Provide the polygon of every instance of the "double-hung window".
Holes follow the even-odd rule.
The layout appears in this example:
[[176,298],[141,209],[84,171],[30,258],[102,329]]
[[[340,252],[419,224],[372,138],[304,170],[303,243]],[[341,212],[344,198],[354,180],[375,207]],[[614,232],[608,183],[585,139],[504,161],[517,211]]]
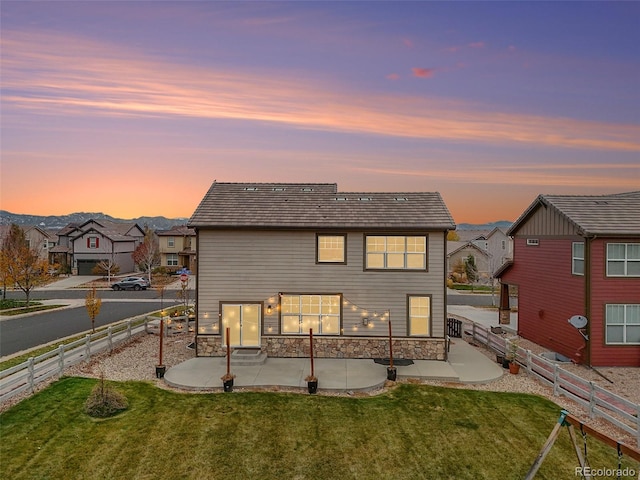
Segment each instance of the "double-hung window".
[[178,266],[178,255],[176,254],[167,254],[167,266]]
[[577,275],[584,275],[584,242],[574,242],[572,245],[572,274]]
[[608,277],[640,277],[640,243],[609,243],[607,246],[607,263],[606,268]]
[[97,237],[88,237],[87,240],[87,247],[90,249],[97,249],[99,246],[99,238]]
[[173,237],[168,237],[167,240],[167,244],[168,248],[175,248],[175,238]]
[[381,236],[367,235],[365,242],[365,261],[366,269],[385,269],[408,270],[426,270],[427,266],[426,259],[426,248],[427,240],[426,236]]
[[317,234],[317,263],[345,263],[346,237],[345,235],[323,235]]
[[430,336],[431,312],[431,296],[408,295],[408,325],[409,335],[414,336]]
[[281,325],[281,331],[285,334],[309,334],[309,329],[313,329],[313,334],[324,335],[340,335],[341,313],[341,295],[300,295],[284,294],[280,297]]
[[640,304],[608,304],[606,307],[606,344],[625,344],[640,345]]

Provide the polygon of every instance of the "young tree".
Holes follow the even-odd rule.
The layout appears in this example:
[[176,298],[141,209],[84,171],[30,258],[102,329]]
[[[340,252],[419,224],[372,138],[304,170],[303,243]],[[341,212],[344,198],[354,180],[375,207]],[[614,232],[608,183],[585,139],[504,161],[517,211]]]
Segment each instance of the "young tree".
[[475,261],[475,257],[470,254],[464,261],[465,268],[465,272],[467,277],[468,282],[472,284],[477,280],[478,276],[478,270]]
[[450,231],[449,231],[447,235],[447,240],[450,241],[460,241],[460,238],[458,233],[454,230]]
[[120,270],[120,266],[114,261],[113,256],[110,258],[104,259],[96,264],[92,271],[96,275],[107,276],[107,280],[110,285],[111,281],[111,277],[117,275]]
[[92,324],[92,332],[95,332],[95,319],[100,312],[101,304],[101,300],[97,294],[96,288],[94,285],[91,290],[87,294],[85,301],[85,305]]
[[49,266],[47,260],[40,259],[37,250],[29,248],[24,232],[18,225],[12,224],[8,235],[2,245],[2,269],[5,271],[6,279],[16,285],[25,293],[26,299],[26,306],[29,307],[30,297],[30,292],[36,287],[46,282]]
[[0,281],[2,284],[2,299],[5,300],[6,296],[7,287],[13,284],[12,280],[11,280],[8,268],[9,258],[8,254],[5,250],[4,244],[5,242],[3,239],[2,246],[0,249]]
[[149,228],[145,226],[145,234],[143,242],[136,248],[132,255],[134,261],[142,271],[147,272],[149,283],[151,283],[151,274],[152,268],[160,263],[159,242],[154,232]]

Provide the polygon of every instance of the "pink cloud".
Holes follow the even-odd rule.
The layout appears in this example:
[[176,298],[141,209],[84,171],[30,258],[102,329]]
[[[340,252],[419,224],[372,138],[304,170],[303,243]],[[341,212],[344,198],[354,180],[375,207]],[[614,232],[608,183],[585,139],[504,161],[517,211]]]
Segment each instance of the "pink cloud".
[[413,75],[414,77],[423,78],[429,78],[433,77],[435,73],[435,69],[429,68],[419,68],[413,67],[415,68],[412,68]]
[[400,79],[400,75],[396,73],[392,73],[386,76],[386,78],[390,80],[398,80]]
[[403,44],[408,48],[412,48],[414,47],[414,43],[410,39],[406,38],[403,39]]
[[483,48],[485,47],[485,43],[481,41],[479,42],[473,42],[468,44],[468,47],[471,48]]

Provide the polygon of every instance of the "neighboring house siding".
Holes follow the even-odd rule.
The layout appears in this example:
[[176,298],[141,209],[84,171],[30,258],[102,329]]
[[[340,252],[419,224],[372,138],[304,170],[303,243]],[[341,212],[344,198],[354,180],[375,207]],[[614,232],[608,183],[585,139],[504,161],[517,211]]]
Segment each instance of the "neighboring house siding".
[[640,243],[640,237],[633,239],[620,239],[604,238],[593,241],[592,248],[592,288],[590,320],[591,324],[590,335],[592,350],[591,356],[592,365],[597,366],[640,366],[640,345],[606,345],[606,335],[605,312],[607,304],[640,304],[640,278],[636,277],[606,277],[606,247],[608,243]]
[[585,315],[584,277],[571,274],[571,250],[573,241],[581,241],[580,237],[570,237],[562,239],[540,238],[537,246],[527,246],[527,237],[518,235],[514,240],[514,254],[517,261],[503,277],[503,281],[510,284],[518,285],[518,334],[527,339],[568,357],[573,358],[580,348],[584,346],[584,342],[578,331],[567,322],[572,315]]
[[578,235],[578,230],[576,226],[568,221],[565,217],[559,214],[554,210],[547,208],[539,208],[527,221],[527,222],[520,227],[518,231],[518,236],[537,236],[542,237],[550,235],[559,236],[567,236]]
[[347,336],[384,336],[388,334],[387,323],[373,318],[375,314],[390,310],[394,335],[404,337],[407,333],[407,294],[430,295],[432,299],[431,337],[443,337],[445,320],[444,275],[444,233],[440,232],[428,234],[428,271],[364,271],[364,232],[347,232],[347,264],[316,264],[316,231],[232,231],[199,229],[199,263],[213,268],[201,268],[198,278],[198,302],[199,320],[218,317],[220,301],[264,302],[263,334],[280,334],[279,316],[276,308],[270,316],[266,312],[267,304],[278,305],[278,292],[292,293],[343,294],[343,299],[366,309],[372,326],[362,326],[362,309],[352,310],[350,305],[343,305],[342,329]]

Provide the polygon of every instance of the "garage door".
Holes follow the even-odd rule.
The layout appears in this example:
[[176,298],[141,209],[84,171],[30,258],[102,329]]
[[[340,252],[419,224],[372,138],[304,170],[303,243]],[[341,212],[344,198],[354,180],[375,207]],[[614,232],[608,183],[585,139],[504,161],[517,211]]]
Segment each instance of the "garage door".
[[94,260],[78,260],[77,263],[78,271],[78,275],[94,275],[92,271],[95,266],[97,265],[98,261]]

